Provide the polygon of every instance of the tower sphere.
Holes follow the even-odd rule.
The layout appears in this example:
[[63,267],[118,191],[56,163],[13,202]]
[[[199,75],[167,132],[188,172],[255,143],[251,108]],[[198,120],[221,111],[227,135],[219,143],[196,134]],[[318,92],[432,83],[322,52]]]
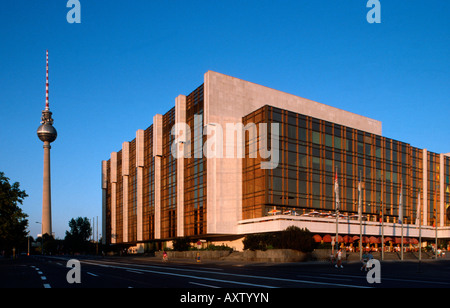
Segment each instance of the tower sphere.
[[57,132],[55,128],[50,124],[46,123],[43,124],[38,127],[37,132],[37,134],[40,140],[44,142],[50,142],[50,143],[56,140],[57,136]]

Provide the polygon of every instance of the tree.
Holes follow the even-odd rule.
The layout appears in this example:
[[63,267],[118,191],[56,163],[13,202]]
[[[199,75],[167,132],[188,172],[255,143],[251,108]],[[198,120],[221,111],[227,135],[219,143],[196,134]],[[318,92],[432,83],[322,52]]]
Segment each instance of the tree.
[[189,250],[190,246],[190,239],[187,237],[179,237],[181,238],[177,238],[172,242],[173,244],[173,249],[176,251],[185,251]]
[[28,196],[25,191],[19,188],[20,184],[16,182],[11,185],[9,182],[9,178],[5,177],[4,173],[0,171],[0,251],[5,251],[5,254],[9,255],[12,251],[13,247],[17,248],[23,245],[27,241],[26,237],[28,233],[26,230],[28,226],[27,213],[26,215],[18,205],[19,204],[23,205],[23,200]]
[[75,218],[77,219],[72,218],[69,222],[70,231],[66,231],[65,241],[65,245],[67,249],[69,249],[72,253],[79,252],[85,252],[89,249],[89,245],[88,240],[92,233],[91,225],[87,217],[82,218],[82,217]]
[[311,232],[306,228],[299,228],[295,226],[290,226],[283,231],[279,233],[279,238],[277,242],[278,248],[285,249],[292,249],[304,252],[309,252],[313,251],[314,247],[314,243]]
[[277,238],[275,233],[262,233],[258,234],[248,234],[243,241],[244,246],[244,250],[253,250],[251,251],[260,250],[265,251],[265,250],[273,248],[276,244]]

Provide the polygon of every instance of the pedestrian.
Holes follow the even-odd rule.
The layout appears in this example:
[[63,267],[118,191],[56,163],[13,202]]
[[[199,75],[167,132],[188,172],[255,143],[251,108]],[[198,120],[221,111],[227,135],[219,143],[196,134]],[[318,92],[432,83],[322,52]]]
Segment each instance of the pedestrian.
[[342,263],[342,251],[340,247],[336,254],[335,259],[336,257],[337,262],[335,266],[337,268],[343,268]]
[[363,265],[360,270],[363,271],[363,270],[367,271],[367,270],[366,266],[367,268],[368,254],[366,252],[365,250],[362,256],[362,261]]
[[167,262],[168,260],[168,256],[166,251],[163,251],[163,262]]

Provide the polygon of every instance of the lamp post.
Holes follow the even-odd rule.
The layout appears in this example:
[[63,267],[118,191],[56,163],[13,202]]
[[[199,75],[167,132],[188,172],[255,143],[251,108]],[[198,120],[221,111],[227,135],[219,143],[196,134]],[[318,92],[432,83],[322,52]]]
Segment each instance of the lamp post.
[[[41,255],[43,255],[43,235],[41,232]],[[40,224],[42,227],[42,223],[37,221],[34,223]]]

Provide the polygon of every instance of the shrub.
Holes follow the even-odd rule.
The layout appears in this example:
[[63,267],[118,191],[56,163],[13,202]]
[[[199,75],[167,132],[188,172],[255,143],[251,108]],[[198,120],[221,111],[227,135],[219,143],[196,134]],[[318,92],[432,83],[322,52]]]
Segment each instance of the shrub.
[[307,228],[301,229],[295,226],[290,226],[283,231],[276,233],[270,233],[250,234],[245,237],[243,241],[244,246],[244,250],[265,250],[273,248],[280,249],[291,249],[306,252],[310,252],[314,250],[314,246],[315,244],[311,233]]
[[176,251],[185,251],[189,250],[190,246],[190,239],[187,237],[181,237],[174,240],[173,241],[173,249]]
[[244,250],[262,250],[264,251],[268,249],[273,248],[276,238],[274,234],[275,233],[262,233],[260,234],[250,234],[245,237],[243,241],[244,246]]
[[207,250],[218,251],[216,250],[227,251],[231,251],[234,249],[226,245],[222,244],[223,245],[218,245],[210,244],[209,246],[208,244]]
[[292,249],[304,252],[309,252],[313,251],[314,247],[314,241],[311,233],[307,228],[301,229],[295,226],[290,226],[283,231],[278,234],[278,241],[276,241],[276,247],[282,249]]

